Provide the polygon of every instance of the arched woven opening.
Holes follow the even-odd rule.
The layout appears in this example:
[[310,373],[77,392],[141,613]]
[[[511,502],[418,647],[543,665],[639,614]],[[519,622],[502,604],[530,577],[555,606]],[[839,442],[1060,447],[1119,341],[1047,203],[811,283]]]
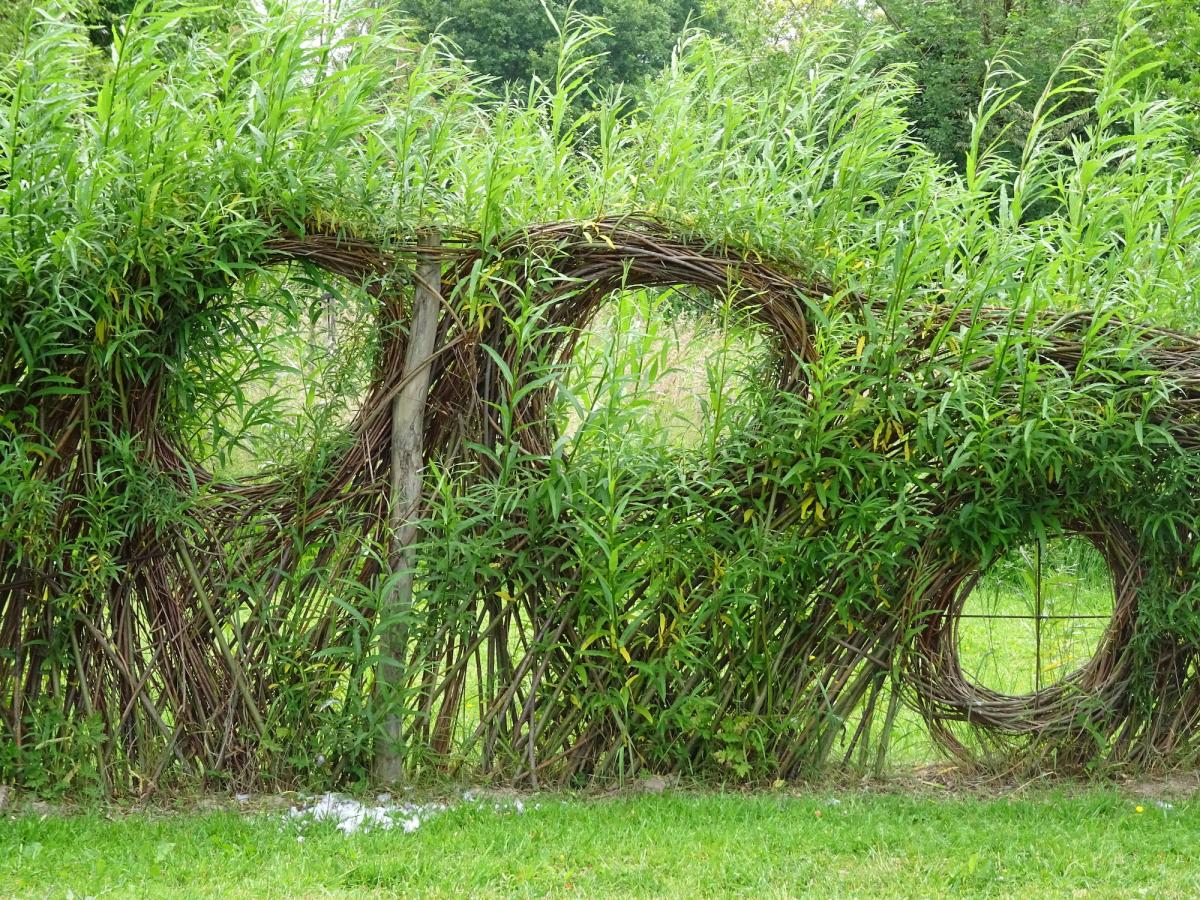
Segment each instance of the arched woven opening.
[[1041,689],[1073,673],[1094,656],[1112,618],[1115,595],[1109,565],[1089,539],[1071,534],[1039,538],[997,553],[965,598],[957,623],[958,656],[965,676],[973,682],[1002,694],[1018,695]]
[[1061,752],[1075,750],[1081,759],[1091,755],[1083,745],[1114,734],[1122,724],[1127,706],[1131,664],[1129,643],[1136,627],[1139,592],[1146,575],[1137,540],[1120,521],[1108,514],[1098,514],[1089,520],[1068,523],[1060,534],[1078,536],[1092,543],[1111,571],[1115,597],[1113,613],[1094,654],[1082,666],[1038,690],[1022,694],[1005,694],[981,685],[964,673],[960,652],[961,615],[968,598],[988,568],[981,560],[953,556],[926,569],[926,586],[916,607],[919,626],[905,659],[905,675],[913,701],[939,743],[955,756],[970,757],[972,753],[951,725],[965,722],[980,736],[1002,744],[1006,739],[1031,739],[1053,745]]
[[[591,223],[558,223],[525,232],[497,247],[489,256],[513,266],[490,284],[492,295],[477,330],[451,319],[443,322],[442,346],[458,338],[463,345],[435,366],[430,402],[434,414],[429,446],[452,447],[471,435],[485,446],[515,439],[534,454],[549,452],[555,436],[548,409],[554,388],[535,384],[547,365],[561,365],[570,357],[583,330],[613,293],[635,288],[691,287],[725,298],[773,337],[777,361],[775,377],[781,390],[796,390],[803,383],[802,363],[813,358],[812,335],[806,299],[828,293],[823,283],[803,284],[763,263],[683,241],[656,223],[637,220],[604,220]],[[447,296],[480,290],[479,268],[486,259],[481,251],[458,254],[445,280]],[[537,308],[537,330],[528,344],[514,339],[512,323],[526,314],[531,303]],[[513,396],[520,397],[507,435],[489,411],[504,407]],[[525,293],[530,284],[538,286],[536,297]]]
[[329,455],[344,449],[379,365],[379,298],[357,282],[330,273],[307,261],[292,261],[252,270],[220,298],[210,297],[196,316],[195,336],[183,344],[182,376],[167,380],[165,403],[169,429],[185,443],[189,457],[211,471],[217,481],[230,482],[264,476],[294,468],[319,466]]
[[[387,412],[395,383],[403,378],[407,307],[411,290],[409,272],[394,257],[368,241],[342,235],[315,233],[307,235],[282,237],[268,243],[250,269],[256,273],[278,271],[297,265],[316,276],[309,279],[318,289],[323,281],[331,285],[339,283],[373,300],[377,335],[368,363],[370,377],[343,428],[354,438],[325,465],[332,476],[325,486],[330,497],[352,485],[364,470],[375,468],[385,452],[389,429]],[[160,423],[152,437],[151,450],[164,470],[203,483],[219,482],[214,486],[233,503],[240,499],[269,504],[289,477],[286,467],[263,466],[263,471],[246,477],[214,477],[213,473],[189,452],[184,441],[165,433]]]
[[549,410],[559,440],[570,455],[606,433],[615,439],[632,431],[645,446],[686,454],[701,451],[749,421],[758,399],[772,395],[762,376],[777,363],[766,330],[735,310],[721,297],[684,287],[634,288],[612,294],[593,320],[582,328],[558,382],[557,402]]

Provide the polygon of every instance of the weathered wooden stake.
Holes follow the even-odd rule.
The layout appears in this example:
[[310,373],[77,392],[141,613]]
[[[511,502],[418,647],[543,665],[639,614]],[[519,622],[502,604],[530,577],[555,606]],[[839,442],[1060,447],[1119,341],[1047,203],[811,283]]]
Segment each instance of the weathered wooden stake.
[[[389,516],[392,529],[391,564],[395,579],[382,604],[381,615],[394,620],[381,634],[381,660],[377,673],[377,696],[394,706],[384,720],[384,735],[376,750],[374,773],[377,784],[391,784],[403,779],[403,718],[394,707],[403,680],[408,638],[407,616],[412,604],[413,587],[415,522],[419,509],[422,490],[424,411],[430,383],[430,358],[434,352],[441,296],[441,264],[435,252],[420,254],[417,265],[412,317],[404,364],[405,378],[410,378],[392,401]],[[434,252],[441,244],[436,234],[423,234],[420,244]]]

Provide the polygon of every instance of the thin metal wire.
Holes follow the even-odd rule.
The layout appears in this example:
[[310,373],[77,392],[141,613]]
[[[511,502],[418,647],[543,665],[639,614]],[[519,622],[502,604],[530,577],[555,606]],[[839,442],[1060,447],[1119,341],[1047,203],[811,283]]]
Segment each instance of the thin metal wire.
[[1041,691],[1042,649],[1043,604],[1042,589],[1042,543],[1040,539],[1035,546],[1035,629],[1035,693]]
[[1035,614],[1022,615],[1018,614],[969,614],[963,613],[956,616],[961,619],[1007,619],[1032,621],[1040,618],[1042,621],[1059,620],[1106,620],[1111,619],[1112,615],[1090,614],[1045,614],[1039,617]]

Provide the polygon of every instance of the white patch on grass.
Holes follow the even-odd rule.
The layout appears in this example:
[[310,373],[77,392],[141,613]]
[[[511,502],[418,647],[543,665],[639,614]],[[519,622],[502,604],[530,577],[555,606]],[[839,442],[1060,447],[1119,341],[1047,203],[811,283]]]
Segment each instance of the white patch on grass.
[[413,833],[431,816],[446,810],[448,805],[438,802],[423,804],[399,803],[391,802],[390,796],[385,794],[377,795],[377,804],[368,804],[336,793],[326,793],[300,806],[292,807],[284,818],[301,826],[308,823],[323,822],[333,822],[338,830],[346,834],[367,833],[373,830],[389,830],[399,827],[406,833]]
[[[332,822],[337,830],[345,834],[368,833],[373,830],[390,830],[398,828],[407,834],[414,832],[432,817],[451,808],[446,802],[413,803],[395,799],[390,793],[378,793],[373,802],[358,800],[338,793],[327,793],[316,797],[307,798],[301,805],[292,807],[284,816],[284,825],[292,824],[301,830],[310,824]],[[489,804],[496,814],[522,814],[527,810],[526,802],[519,797],[500,796],[473,789],[462,792],[463,803],[482,810]],[[538,802],[533,808],[541,808]]]

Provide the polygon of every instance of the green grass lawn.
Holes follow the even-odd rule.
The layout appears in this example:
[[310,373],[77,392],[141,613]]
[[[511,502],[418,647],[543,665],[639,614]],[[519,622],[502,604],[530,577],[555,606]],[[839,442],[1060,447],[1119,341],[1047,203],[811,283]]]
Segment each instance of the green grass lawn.
[[251,897],[518,895],[659,896],[924,896],[945,895],[1056,897],[1196,896],[1200,890],[1200,802],[1176,799],[1172,808],[1109,789],[1072,789],[998,797],[946,794],[912,795],[839,791],[739,795],[672,793],[600,799],[526,797],[523,814],[508,805],[464,802],[427,820],[411,835],[396,830],[347,835],[324,822],[299,828],[276,811],[247,814],[234,811],[116,814],[95,811],[75,815],[23,813],[0,820],[0,896]]

